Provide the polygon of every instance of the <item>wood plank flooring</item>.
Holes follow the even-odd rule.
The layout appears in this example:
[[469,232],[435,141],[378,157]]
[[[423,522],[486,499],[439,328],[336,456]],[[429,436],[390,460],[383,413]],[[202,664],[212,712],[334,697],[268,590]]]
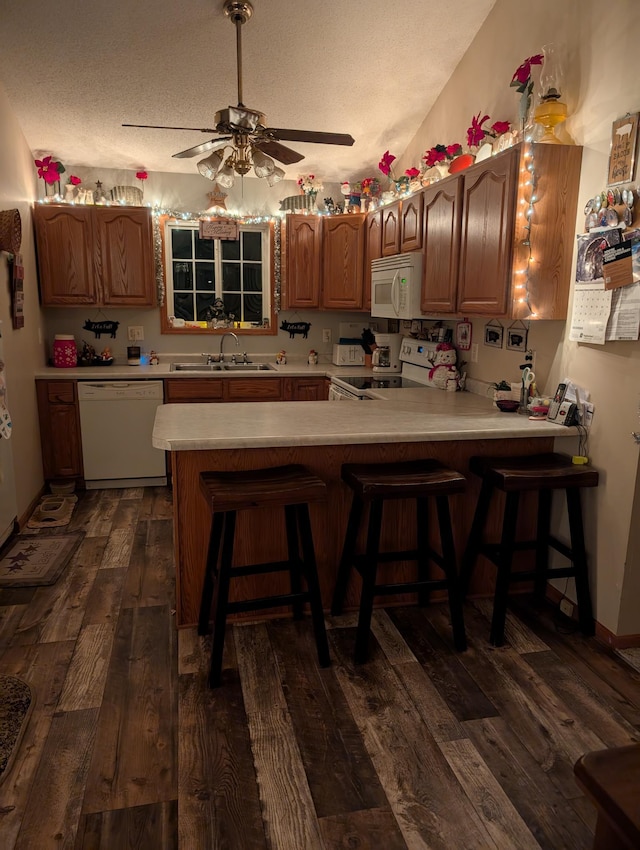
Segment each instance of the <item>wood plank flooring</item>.
[[13,767],[0,786],[0,847],[4,850],[336,850],[343,848],[399,850],[587,850],[593,839],[595,812],[573,780],[573,763],[585,751],[640,741],[640,670],[604,646],[556,624],[554,612],[521,596],[511,601],[504,648],[488,645],[490,602],[481,599],[464,607],[470,648],[461,655],[453,651],[446,605],[377,609],[373,616],[370,660],[359,668],[352,665],[355,614],[327,619],[333,666],[319,669],[309,620],[282,619],[234,626],[228,632],[221,689],[209,691],[205,684],[210,644],[192,629],[176,632],[170,491],[166,488],[90,491],[81,497],[68,530],[82,530],[86,536],[59,581],[51,587],[0,592],[0,672],[23,676],[36,690],[36,705]]

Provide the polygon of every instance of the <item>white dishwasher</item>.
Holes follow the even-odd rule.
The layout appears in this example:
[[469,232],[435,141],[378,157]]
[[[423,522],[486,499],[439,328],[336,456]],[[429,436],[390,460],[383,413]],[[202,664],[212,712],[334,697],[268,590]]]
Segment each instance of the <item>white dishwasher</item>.
[[85,484],[88,489],[161,485],[167,483],[165,452],[152,446],[152,433],[157,407],[163,404],[163,381],[119,381],[79,381],[78,387]]

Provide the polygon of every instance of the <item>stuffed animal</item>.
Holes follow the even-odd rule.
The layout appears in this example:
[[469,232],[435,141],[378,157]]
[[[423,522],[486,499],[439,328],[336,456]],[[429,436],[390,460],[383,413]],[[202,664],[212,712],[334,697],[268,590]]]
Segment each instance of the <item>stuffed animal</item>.
[[436,345],[436,352],[433,363],[433,367],[429,371],[429,378],[435,387],[445,390],[453,390],[457,389],[459,380],[459,372],[456,365],[457,357],[457,351],[451,343],[443,342]]

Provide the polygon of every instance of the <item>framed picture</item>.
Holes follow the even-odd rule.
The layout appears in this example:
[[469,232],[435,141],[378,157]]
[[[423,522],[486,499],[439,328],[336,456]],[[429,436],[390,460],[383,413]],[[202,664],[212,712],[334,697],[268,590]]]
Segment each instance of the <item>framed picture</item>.
[[471,346],[472,332],[472,323],[465,318],[457,323],[456,328],[455,345],[458,350],[469,350]]
[[527,347],[527,340],[528,332],[526,328],[518,327],[511,328],[507,328],[507,335],[506,348],[510,350],[522,351],[526,351]]
[[490,323],[485,326],[484,333],[484,344],[488,346],[501,349],[503,347],[504,327],[498,323]]
[[611,148],[610,153],[607,185],[612,186],[632,182],[635,175],[635,156],[638,132],[638,123],[639,113],[637,112],[617,119],[612,126]]

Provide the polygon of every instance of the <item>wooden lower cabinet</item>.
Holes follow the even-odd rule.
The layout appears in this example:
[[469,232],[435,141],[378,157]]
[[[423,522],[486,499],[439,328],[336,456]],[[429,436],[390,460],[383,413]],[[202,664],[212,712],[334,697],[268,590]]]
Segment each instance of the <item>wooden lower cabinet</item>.
[[83,478],[81,434],[76,381],[60,381],[36,380],[37,401],[40,429],[44,478],[48,480],[59,478]]
[[164,389],[165,403],[191,403],[259,401],[275,401],[282,400],[283,396],[282,379],[278,377],[259,378],[202,378],[166,379]]
[[285,384],[284,399],[288,401],[316,401],[328,399],[328,394],[329,380],[323,377],[319,377],[299,378],[285,378]]

